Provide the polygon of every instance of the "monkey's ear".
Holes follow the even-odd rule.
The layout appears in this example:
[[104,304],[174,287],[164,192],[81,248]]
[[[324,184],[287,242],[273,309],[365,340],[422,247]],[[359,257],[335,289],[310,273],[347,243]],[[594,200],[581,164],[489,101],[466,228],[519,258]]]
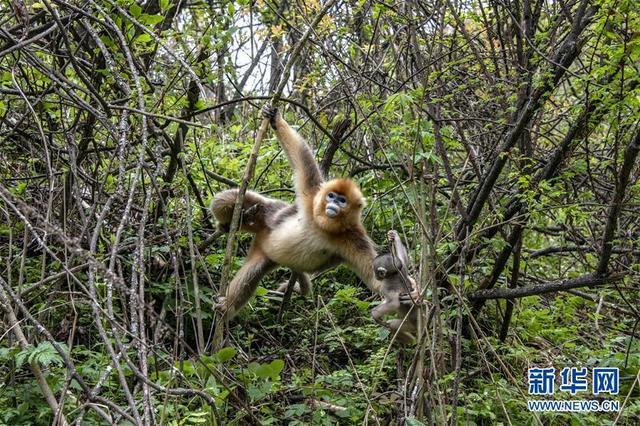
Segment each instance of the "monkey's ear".
[[367,203],[366,199],[363,197],[361,198],[360,198],[356,205],[357,205],[358,208],[362,208],[366,207]]

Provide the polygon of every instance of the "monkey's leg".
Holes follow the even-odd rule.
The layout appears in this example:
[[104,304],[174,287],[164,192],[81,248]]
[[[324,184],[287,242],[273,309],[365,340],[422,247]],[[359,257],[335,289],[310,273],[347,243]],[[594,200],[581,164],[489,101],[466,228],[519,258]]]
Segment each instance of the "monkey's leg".
[[[295,291],[305,297],[312,294],[312,285],[310,277],[307,273],[298,273],[298,277],[293,287],[293,291]],[[289,286],[289,282],[283,282],[276,291],[279,294],[285,294],[287,291]]]
[[396,334],[396,339],[403,344],[408,344],[414,342],[416,338],[410,333],[415,330],[415,324],[413,324],[410,316],[406,320],[402,319],[394,319],[387,321],[382,319],[384,315],[398,313],[401,309],[401,305],[399,299],[393,299],[379,305],[372,310],[372,316],[377,323],[390,330],[392,338]]
[[261,251],[252,249],[249,254],[244,264],[233,278],[219,307],[223,313],[225,318],[230,319],[234,317],[237,313],[247,302],[255,292],[260,281],[263,276],[274,268],[276,264],[265,256]]
[[373,319],[379,324],[389,329],[389,322],[383,319],[384,316],[389,314],[396,313],[401,304],[396,300],[390,300],[382,303],[375,307],[371,312]]
[[[303,296],[308,296],[312,295],[313,288],[311,280],[308,274],[304,273],[300,273],[298,279],[297,283],[298,285],[300,294]],[[295,286],[294,289],[295,291]]]
[[415,332],[414,328],[409,319],[406,320],[402,319],[392,319],[387,322],[392,338],[395,334],[397,340],[403,344],[411,344],[416,340],[412,332]]
[[289,303],[291,297],[291,293],[294,291],[296,281],[300,279],[301,274],[293,271],[292,270],[290,279],[287,283],[287,287],[284,293],[278,314],[277,318],[278,322],[282,322],[283,315]]

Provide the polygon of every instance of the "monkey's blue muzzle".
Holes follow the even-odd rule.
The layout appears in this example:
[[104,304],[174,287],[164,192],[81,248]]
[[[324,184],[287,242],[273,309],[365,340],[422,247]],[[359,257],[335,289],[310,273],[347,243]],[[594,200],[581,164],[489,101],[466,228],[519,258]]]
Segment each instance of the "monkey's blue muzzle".
[[326,215],[330,218],[334,218],[338,215],[340,211],[340,207],[338,206],[334,203],[327,203],[325,211]]

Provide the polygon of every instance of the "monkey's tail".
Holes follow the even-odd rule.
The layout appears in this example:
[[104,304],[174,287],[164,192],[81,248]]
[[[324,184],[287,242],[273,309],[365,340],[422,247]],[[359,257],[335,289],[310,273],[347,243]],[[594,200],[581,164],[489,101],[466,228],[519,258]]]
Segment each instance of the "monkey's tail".
[[[211,205],[211,210],[217,221],[220,228],[227,231],[232,219],[234,207],[238,192],[238,188],[233,188],[215,195]],[[243,212],[250,208],[255,206],[266,207],[267,199],[259,194],[252,191],[246,191],[242,208]],[[250,232],[257,232],[255,224],[245,224],[241,223],[240,229]],[[256,220],[260,214],[256,214]]]

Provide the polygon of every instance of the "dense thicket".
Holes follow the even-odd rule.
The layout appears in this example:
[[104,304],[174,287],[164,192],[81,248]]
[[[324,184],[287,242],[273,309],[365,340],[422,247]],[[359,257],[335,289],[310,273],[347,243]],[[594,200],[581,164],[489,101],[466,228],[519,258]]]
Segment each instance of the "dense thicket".
[[[640,150],[640,9],[634,0],[508,1],[459,2],[448,0],[394,2],[337,0],[311,33],[289,75],[282,74],[294,47],[325,3],[315,1],[11,0],[0,5],[0,423],[5,424],[361,424],[495,424],[600,424],[637,422],[640,417],[640,213],[638,154]],[[243,182],[262,106],[284,78],[287,82],[279,108],[315,148],[318,161],[329,176],[353,176],[369,200],[362,219],[372,238],[382,245],[387,229],[399,229],[411,250],[415,276],[426,290],[418,345],[399,349],[369,315],[377,299],[343,266],[315,278],[315,297],[282,302],[265,291],[289,276],[285,269],[272,274],[240,317],[222,331],[212,310],[225,268],[237,269],[251,239],[238,233],[236,256],[225,256],[226,236],[218,234],[206,207],[215,193]],[[620,413],[533,414],[527,410],[527,367],[597,366],[620,367]],[[266,137],[249,188],[291,201],[291,171],[274,138]]]

